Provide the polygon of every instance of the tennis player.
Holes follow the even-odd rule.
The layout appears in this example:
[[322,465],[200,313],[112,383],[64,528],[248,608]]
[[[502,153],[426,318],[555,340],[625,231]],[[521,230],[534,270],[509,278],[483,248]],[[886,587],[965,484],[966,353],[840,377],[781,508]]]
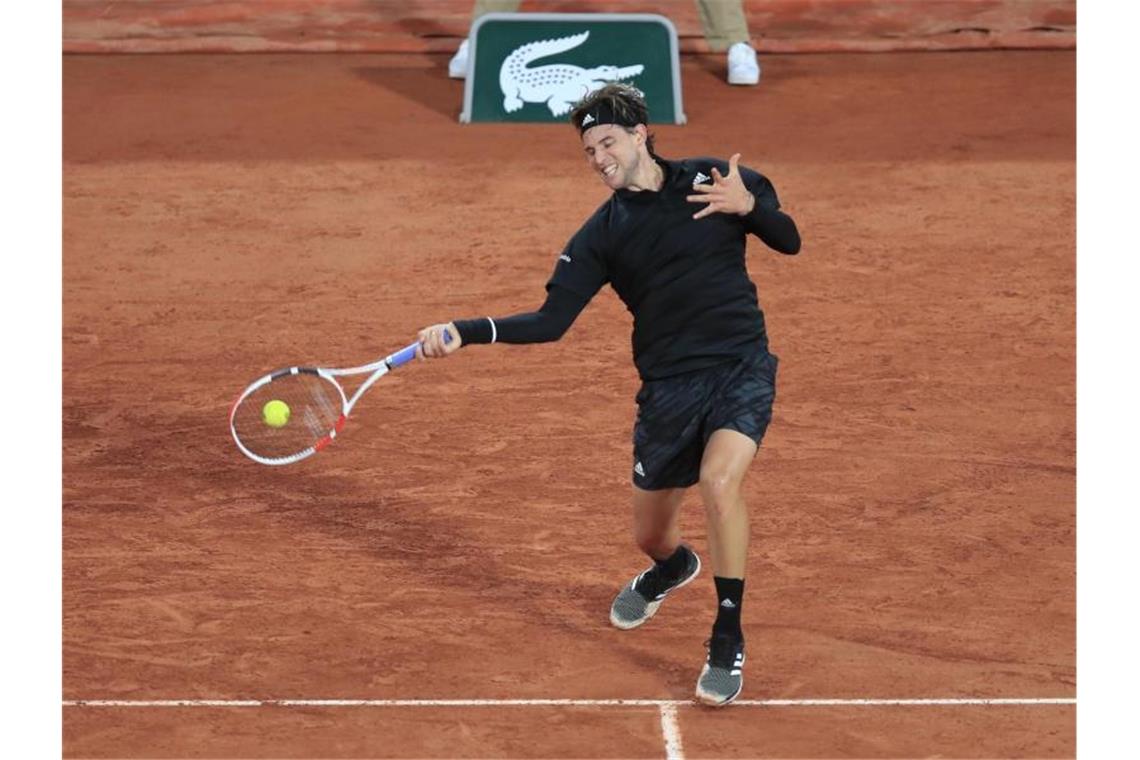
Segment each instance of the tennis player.
[[[669,161],[656,155],[644,100],[636,88],[612,83],[584,98],[571,113],[587,162],[614,194],[584,223],[559,256],[539,310],[501,318],[483,317],[433,325],[420,331],[423,356],[440,359],[469,344],[546,342],[558,340],[602,286],[609,283],[633,315],[633,359],[642,381],[633,433],[632,496],[635,541],[654,563],[620,590],[611,607],[610,620],[618,629],[635,629],[654,615],[668,594],[695,579],[702,565],[695,551],[681,542],[678,513],[685,489],[698,484],[706,511],[708,542],[718,606],[695,694],[703,704],[726,705],[740,694],[745,656],[741,617],[750,523],[742,493],[743,481],[771,419],[778,361],[768,349],[764,318],[745,264],[746,235],[750,233],[781,254],[797,254],[801,240],[793,219],[781,211],[773,184],[759,173],[739,165],[739,153],[726,162],[707,157]],[[445,329],[459,339],[444,343]]]

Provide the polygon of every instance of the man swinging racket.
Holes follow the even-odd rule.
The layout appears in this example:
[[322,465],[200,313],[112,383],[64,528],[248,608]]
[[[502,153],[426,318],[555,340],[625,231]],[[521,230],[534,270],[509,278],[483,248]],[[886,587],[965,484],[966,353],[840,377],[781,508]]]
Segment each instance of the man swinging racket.
[[633,357],[642,382],[633,437],[632,492],[635,541],[654,563],[619,591],[611,606],[610,621],[620,629],[636,628],[653,616],[667,595],[697,577],[702,562],[681,539],[677,515],[685,489],[697,484],[706,509],[708,540],[718,604],[705,662],[697,682],[696,697],[705,704],[721,707],[741,693],[745,644],[740,621],[750,524],[742,494],[743,481],[771,419],[778,359],[768,349],[764,318],[745,264],[746,233],[752,233],[779,253],[797,254],[801,244],[794,220],[780,210],[776,192],[767,178],[738,164],[739,153],[726,162],[705,157],[669,161],[656,156],[644,99],[631,85],[611,84],[587,96],[570,114],[589,163],[613,193],[568,242],[548,283],[546,300],[537,311],[500,318],[485,317],[434,325],[419,332],[423,357],[442,358],[471,343],[543,343],[558,340],[602,286],[609,283],[633,315]]

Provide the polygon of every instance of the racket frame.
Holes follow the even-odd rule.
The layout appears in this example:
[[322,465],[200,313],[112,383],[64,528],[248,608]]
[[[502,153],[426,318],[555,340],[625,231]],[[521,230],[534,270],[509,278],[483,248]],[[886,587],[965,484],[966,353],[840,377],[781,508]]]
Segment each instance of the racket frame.
[[[276,466],[291,464],[307,458],[328,446],[342,430],[352,409],[367,390],[388,372],[414,359],[421,343],[417,341],[394,353],[372,363],[350,368],[326,368],[302,366],[289,367],[272,372],[254,381],[239,396],[232,406],[229,417],[231,434],[240,451],[252,460],[265,465]],[[238,436],[234,422],[238,408],[247,397],[260,388],[282,377],[297,374],[310,374],[321,378],[335,387],[341,400],[341,414],[331,430],[306,449],[283,457],[267,457],[256,454],[246,447]],[[371,373],[351,397],[347,396],[343,387],[336,378],[364,374]],[[445,336],[445,341],[450,342],[450,336]]]

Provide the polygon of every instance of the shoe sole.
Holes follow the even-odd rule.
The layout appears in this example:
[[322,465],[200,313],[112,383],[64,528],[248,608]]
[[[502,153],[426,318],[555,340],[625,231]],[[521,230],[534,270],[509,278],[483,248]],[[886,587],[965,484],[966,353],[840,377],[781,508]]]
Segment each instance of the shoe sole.
[[642,618],[632,623],[618,620],[611,609],[610,621],[612,625],[622,630],[630,630],[640,626],[654,616],[668,594],[687,585],[699,575],[702,566],[699,555],[694,554],[697,560],[697,565],[695,571],[686,579],[668,591],[662,599],[648,603],[646,613]]
[[742,690],[743,684],[743,678],[742,676],[740,686],[735,693],[728,697],[724,698],[718,695],[713,695],[703,691],[698,687],[695,693],[697,700],[702,704],[706,706],[717,708],[726,706],[736,699]]
[[[741,674],[739,686],[735,692],[726,698],[720,695],[715,695],[702,690],[699,683],[699,678],[695,693],[696,699],[702,704],[711,707],[722,707],[726,706],[736,699],[741,692],[743,687],[743,675]],[[707,668],[707,663],[700,676],[703,677]],[[745,661],[741,661],[741,667],[743,667]]]

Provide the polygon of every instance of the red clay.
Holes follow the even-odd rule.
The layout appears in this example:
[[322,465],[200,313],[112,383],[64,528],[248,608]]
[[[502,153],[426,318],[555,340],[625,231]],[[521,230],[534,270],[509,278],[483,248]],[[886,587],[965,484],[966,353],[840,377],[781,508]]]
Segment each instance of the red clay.
[[[64,67],[64,699],[402,698],[689,698],[702,656],[715,595],[705,575],[640,631],[619,632],[606,621],[611,594],[643,563],[628,535],[629,435],[637,380],[629,359],[628,316],[611,292],[601,294],[558,345],[473,347],[446,361],[405,366],[370,391],[333,447],[293,469],[263,468],[243,459],[227,436],[227,405],[252,376],[285,363],[357,364],[405,345],[420,327],[437,320],[534,308],[561,246],[606,193],[584,167],[572,128],[457,124],[462,86],[444,77],[445,56],[65,57]],[[750,266],[782,365],[775,419],[748,482],[754,542],[744,620],[750,651],[744,698],[1071,697],[1075,690],[1075,259],[1075,55],[1067,52],[768,57],[759,89],[725,87],[720,57],[684,59],[686,127],[656,127],[662,155],[732,154],[770,176],[805,236],[800,257],[779,257],[751,241]],[[66,757],[661,756],[656,710],[114,709],[64,708]],[[680,710],[687,757],[1071,757],[1075,752],[1075,709],[1040,707]],[[703,516],[694,498],[683,516],[688,539],[704,550]]]
[[[453,52],[470,28],[473,0],[406,0],[383,2],[371,0],[163,0],[159,2],[107,2],[103,0],[62,0],[63,50],[69,53],[316,52],[363,53]],[[1024,48],[1076,48],[1076,0],[923,0],[741,0],[750,35],[765,53]],[[653,13],[667,16],[676,28],[682,53],[709,51],[694,0],[521,0],[520,12],[569,13]]]

